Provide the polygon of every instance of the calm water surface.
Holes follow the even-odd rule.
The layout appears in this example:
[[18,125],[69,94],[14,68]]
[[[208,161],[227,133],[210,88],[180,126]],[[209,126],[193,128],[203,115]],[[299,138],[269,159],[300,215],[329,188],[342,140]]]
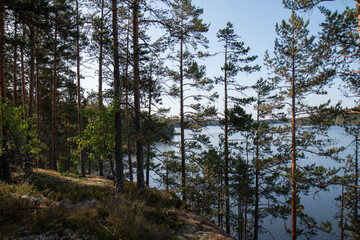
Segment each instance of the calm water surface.
[[[326,240],[331,239],[339,239],[339,228],[335,216],[339,210],[334,199],[341,194],[341,187],[336,186],[330,187],[329,191],[316,193],[313,191],[307,196],[301,196],[301,204],[304,205],[304,212],[314,218],[319,223],[323,221],[331,221],[334,233],[330,234],[319,231],[317,236],[312,239]],[[290,239],[291,235],[286,232],[286,227],[291,228],[291,224],[290,220],[286,221],[279,219],[265,218],[261,224],[266,231],[265,231],[259,235],[259,239]],[[337,126],[333,126],[328,130],[329,137],[335,140],[336,146],[348,146],[351,141],[351,137],[346,134],[343,128]],[[308,159],[300,160],[306,163],[315,163],[319,165],[323,165],[325,167],[338,167],[340,163],[316,156],[308,155]],[[210,126],[205,129],[205,133],[207,133],[213,145],[218,147],[219,135],[224,131],[218,126]],[[173,150],[178,151],[175,147],[159,143],[156,146],[158,150],[163,151]],[[354,150],[350,148],[340,154],[344,157]],[[231,139],[239,139],[241,138],[240,134],[231,135]],[[154,180],[156,178],[153,176],[152,186],[156,185],[159,187]],[[178,135],[174,137],[174,141],[180,140]],[[304,237],[300,237],[297,239],[307,239]],[[179,133],[179,128],[175,130]]]

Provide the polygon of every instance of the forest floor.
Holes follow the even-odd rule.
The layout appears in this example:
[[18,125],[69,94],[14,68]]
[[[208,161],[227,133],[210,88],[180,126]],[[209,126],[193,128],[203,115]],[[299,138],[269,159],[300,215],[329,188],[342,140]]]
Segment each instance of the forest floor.
[[72,240],[99,239],[104,240],[108,239],[139,240],[183,239],[212,240],[225,240],[233,239],[205,218],[197,215],[186,210],[185,204],[173,193],[149,188],[139,191],[133,183],[125,181],[125,188],[123,194],[117,194],[114,189],[114,185],[112,181],[96,176],[88,176],[84,178],[64,176],[52,170],[35,169],[32,184],[25,183],[21,174],[13,174],[13,184],[0,183],[0,239],[33,240],[37,239],[50,240]]

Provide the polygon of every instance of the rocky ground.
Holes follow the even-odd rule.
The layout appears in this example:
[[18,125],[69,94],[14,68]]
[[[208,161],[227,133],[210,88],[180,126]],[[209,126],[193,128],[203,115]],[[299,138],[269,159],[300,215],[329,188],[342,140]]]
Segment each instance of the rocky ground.
[[194,214],[190,212],[182,211],[176,211],[176,213],[179,218],[183,223],[181,227],[178,230],[178,236],[180,240],[185,240],[183,239],[190,240],[194,239],[201,240],[228,240],[233,239],[230,235],[226,234],[223,230],[219,228],[204,217]]

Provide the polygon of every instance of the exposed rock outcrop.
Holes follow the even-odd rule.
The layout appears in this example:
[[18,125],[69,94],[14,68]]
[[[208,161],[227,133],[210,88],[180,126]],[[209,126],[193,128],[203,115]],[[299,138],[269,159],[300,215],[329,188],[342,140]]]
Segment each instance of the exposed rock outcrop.
[[233,239],[231,236],[205,218],[196,214],[184,211],[180,211],[174,210],[179,219],[183,223],[178,229],[178,237],[182,240],[194,240],[192,239],[201,240],[229,240]]

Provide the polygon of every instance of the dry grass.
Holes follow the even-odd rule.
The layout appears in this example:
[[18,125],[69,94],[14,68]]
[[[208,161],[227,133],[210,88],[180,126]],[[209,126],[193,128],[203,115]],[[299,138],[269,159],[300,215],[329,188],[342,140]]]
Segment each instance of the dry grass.
[[35,169],[33,185],[20,184],[14,185],[0,184],[0,227],[0,239],[23,234],[19,229],[22,226],[27,226],[29,230],[28,234],[36,234],[50,231],[52,232],[61,233],[69,229],[83,234],[95,236],[100,239],[176,239],[176,233],[172,230],[179,222],[176,215],[164,209],[177,207],[180,209],[184,207],[181,201],[174,195],[168,192],[149,189],[138,191],[133,183],[125,182],[125,189],[123,194],[116,194],[112,181],[100,177],[82,178],[73,178],[64,176],[51,170]]

